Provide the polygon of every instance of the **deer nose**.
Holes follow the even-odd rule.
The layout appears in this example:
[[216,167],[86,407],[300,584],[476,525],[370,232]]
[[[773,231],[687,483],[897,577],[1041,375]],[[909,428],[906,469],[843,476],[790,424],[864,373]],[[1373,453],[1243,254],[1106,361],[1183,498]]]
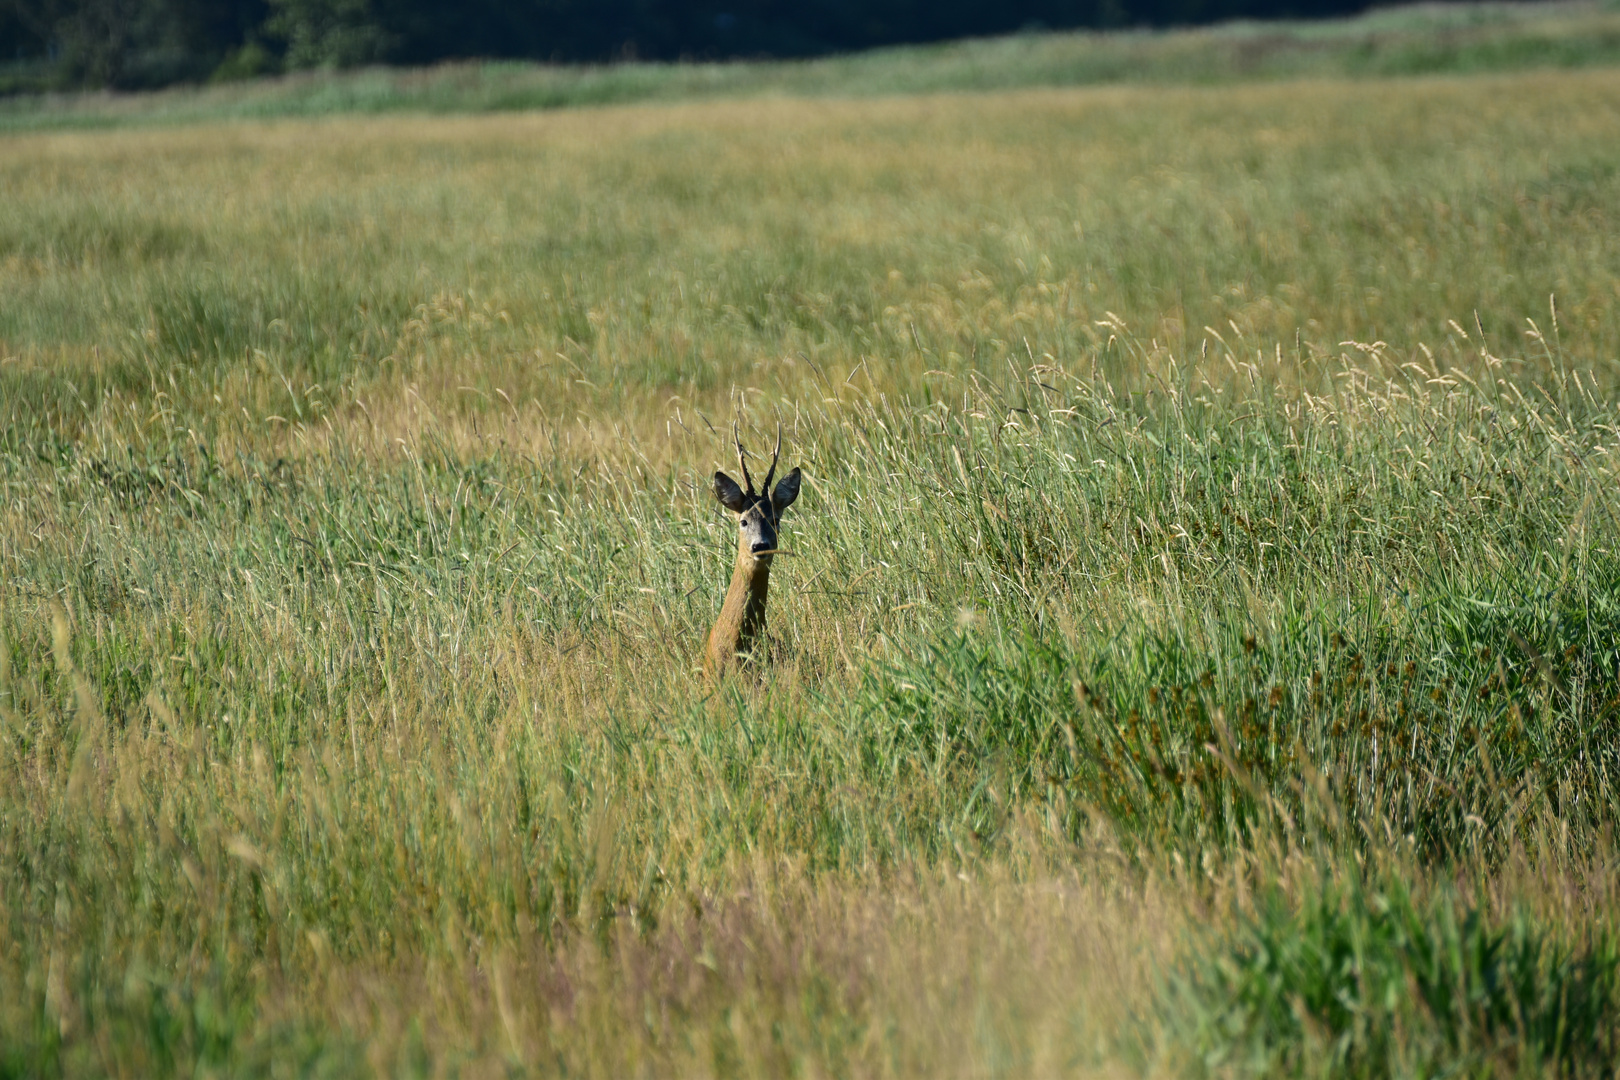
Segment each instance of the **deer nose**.
[[762,541],[751,544],[751,553],[756,555],[765,552],[774,550],[774,544]]

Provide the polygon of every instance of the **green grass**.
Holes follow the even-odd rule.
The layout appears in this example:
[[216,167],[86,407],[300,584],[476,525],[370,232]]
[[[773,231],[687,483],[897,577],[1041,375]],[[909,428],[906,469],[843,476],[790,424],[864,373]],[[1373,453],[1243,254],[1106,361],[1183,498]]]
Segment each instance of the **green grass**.
[[552,66],[520,62],[458,62],[427,69],[300,73],[284,77],[129,95],[26,93],[42,77],[30,67],[0,64],[0,90],[11,88],[11,99],[0,98],[0,130],[36,130],[400,112],[463,113],[777,96],[860,97],[1112,84],[1223,84],[1306,77],[1382,77],[1612,66],[1620,61],[1620,14],[1611,3],[1559,0],[1555,2],[1442,4],[1378,9],[1353,18],[1307,22],[1243,22],[1186,30],[1041,33],[923,46],[908,46],[805,61]]
[[1609,932],[1571,931],[1524,910],[1499,912],[1446,886],[1420,900],[1411,894],[1411,865],[1392,867],[1368,879],[1309,881],[1273,886],[1242,914],[1232,939],[1193,961],[1172,991],[1169,1011],[1191,1023],[1204,1065],[1249,1072],[1321,1072],[1349,1076],[1432,1074],[1445,1071],[1485,1071],[1506,1059],[1525,1072],[1612,1076],[1616,1052],[1620,960]]
[[[1596,72],[664,105],[492,117],[400,117],[5,135],[0,168],[0,456],[0,1073],[37,1074],[1047,1075],[1078,1073],[1609,1075],[1616,1020],[1612,864],[1620,693],[1618,459],[1620,77]],[[785,461],[807,473],[773,578],[769,659],[713,691],[695,668],[730,569],[735,531],[706,490],[713,469],[732,467],[731,417],[756,455],[782,420]]]

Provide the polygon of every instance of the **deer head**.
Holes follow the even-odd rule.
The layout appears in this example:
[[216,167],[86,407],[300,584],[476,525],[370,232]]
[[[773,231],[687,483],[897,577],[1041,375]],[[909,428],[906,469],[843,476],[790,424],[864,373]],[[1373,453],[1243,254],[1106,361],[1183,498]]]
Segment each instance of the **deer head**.
[[779,459],[781,444],[781,433],[779,424],[772,461],[760,492],[756,493],[744,457],[744,451],[734,422],[734,440],[745,486],[740,486],[724,472],[716,471],[713,480],[714,495],[721,504],[738,515],[740,531],[739,542],[739,558],[768,559],[775,553],[778,543],[778,527],[782,514],[797,498],[801,482],[801,470],[796,467],[772,488],[772,481]]

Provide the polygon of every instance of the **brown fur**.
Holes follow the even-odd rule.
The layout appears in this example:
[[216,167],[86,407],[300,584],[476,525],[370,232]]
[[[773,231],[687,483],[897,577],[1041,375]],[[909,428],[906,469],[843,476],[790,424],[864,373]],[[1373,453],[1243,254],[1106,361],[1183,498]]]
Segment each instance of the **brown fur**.
[[764,635],[771,556],[754,557],[745,539],[740,542],[732,578],[716,622],[706,639],[704,651],[704,672],[714,682],[734,664],[739,654],[748,654]]
[[722,471],[713,474],[714,494],[721,505],[736,515],[739,529],[738,550],[732,578],[717,621],[705,641],[703,659],[705,673],[711,683],[717,682],[735,663],[739,655],[752,655],[764,634],[770,567],[778,542],[778,529],[782,513],[798,498],[802,473],[796,467],[772,489],[771,484],[780,454],[781,438],[779,425],[775,450],[762,490],[756,493],[745,462],[745,454],[734,424],[733,433],[745,486],[740,486]]

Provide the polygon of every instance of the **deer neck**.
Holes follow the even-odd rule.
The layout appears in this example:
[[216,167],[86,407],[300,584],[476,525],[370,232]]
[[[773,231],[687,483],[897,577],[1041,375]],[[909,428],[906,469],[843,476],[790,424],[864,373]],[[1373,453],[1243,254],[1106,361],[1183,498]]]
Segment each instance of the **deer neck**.
[[732,577],[719,616],[709,637],[705,666],[713,675],[730,665],[738,652],[747,652],[764,630],[771,557],[756,557],[744,547],[739,550]]

